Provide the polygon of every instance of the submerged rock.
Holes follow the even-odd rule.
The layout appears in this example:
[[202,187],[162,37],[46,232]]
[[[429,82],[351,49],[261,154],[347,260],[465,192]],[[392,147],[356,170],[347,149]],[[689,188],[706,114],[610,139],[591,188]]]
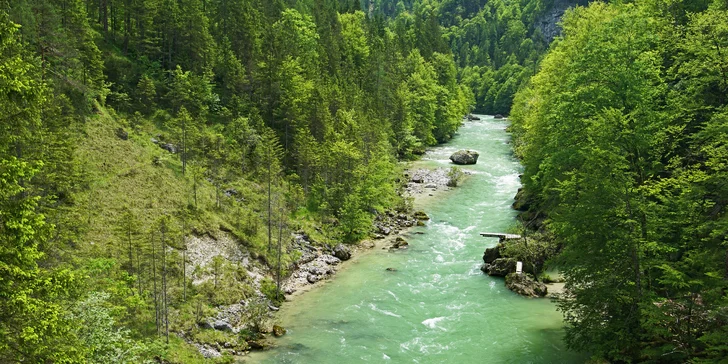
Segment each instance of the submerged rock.
[[548,293],[546,285],[540,282],[535,281],[529,274],[518,274],[514,272],[506,275],[505,279],[506,287],[514,292],[527,297],[544,297]]
[[455,164],[462,165],[471,165],[476,164],[479,156],[479,152],[468,150],[459,150],[450,156],[450,160]]

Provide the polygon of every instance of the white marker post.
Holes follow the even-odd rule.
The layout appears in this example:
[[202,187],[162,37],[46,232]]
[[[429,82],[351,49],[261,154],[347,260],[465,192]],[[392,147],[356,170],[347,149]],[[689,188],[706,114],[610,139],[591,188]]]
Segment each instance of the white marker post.
[[523,263],[521,261],[517,261],[516,266],[516,272],[517,274],[521,274],[522,272]]

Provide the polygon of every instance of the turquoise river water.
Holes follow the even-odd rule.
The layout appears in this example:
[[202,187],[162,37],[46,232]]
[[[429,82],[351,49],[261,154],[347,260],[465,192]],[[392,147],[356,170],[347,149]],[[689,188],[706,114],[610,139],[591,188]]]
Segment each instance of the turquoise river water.
[[[489,277],[480,271],[483,249],[497,244],[497,239],[479,237],[478,232],[503,232],[513,225],[515,212],[509,207],[520,184],[518,176],[521,167],[512,155],[505,121],[483,116],[481,121],[465,122],[453,140],[428,152],[419,164],[431,167],[450,167],[449,156],[458,149],[472,149],[481,152],[477,165],[461,168],[472,173],[462,186],[422,206],[432,219],[423,227],[415,228],[408,237],[409,249],[392,253],[380,249],[369,253],[353,262],[330,282],[285,304],[278,319],[289,333],[276,341],[277,349],[249,356],[249,362],[278,363],[573,363],[585,361],[583,356],[566,351],[562,342],[563,326],[560,314],[548,299],[526,299],[506,290],[502,279]],[[395,272],[386,271],[388,267],[397,268]]]

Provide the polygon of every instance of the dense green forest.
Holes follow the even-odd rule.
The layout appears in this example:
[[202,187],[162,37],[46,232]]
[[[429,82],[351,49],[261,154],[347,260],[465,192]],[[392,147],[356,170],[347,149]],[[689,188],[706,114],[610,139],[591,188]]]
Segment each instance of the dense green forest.
[[[240,267],[215,259],[208,273],[188,264],[186,237],[231,234],[271,277],[282,277],[301,252],[289,248],[291,231],[304,231],[322,245],[356,241],[369,235],[374,217],[386,209],[403,208],[405,201],[397,195],[398,159],[413,159],[428,146],[450,139],[474,102],[471,91],[457,81],[457,65],[448,47],[429,44],[442,38],[437,22],[421,28],[398,28],[389,18],[368,16],[357,1],[193,0],[16,0],[0,2],[0,257],[0,362],[139,362],[156,358],[169,362],[192,362],[201,358],[194,347],[186,345],[177,333],[194,342],[231,343],[236,349],[247,350],[246,336],[198,328],[201,319],[213,315],[217,306],[248,300],[252,323],[282,296],[272,279],[263,279],[260,289],[268,298],[259,301],[252,278]],[[189,274],[195,277],[207,274],[215,278],[193,285]],[[423,23],[422,12],[406,15]]]
[[728,356],[728,162],[728,6],[723,1],[651,1],[596,3],[569,12],[564,19],[563,38],[555,42],[527,87],[518,92],[512,113],[517,152],[526,167],[522,180],[530,209],[523,219],[543,223],[563,250],[554,263],[566,274],[568,295],[558,302],[567,322],[566,342],[571,348],[591,353],[596,358],[612,362],[653,362],[657,363],[724,362]]
[[[569,294],[558,301],[567,323],[566,344],[599,360],[622,362],[715,362],[728,358],[728,164],[728,4],[719,0],[653,0],[598,3],[570,0],[0,0],[0,362],[187,363],[204,360],[192,343],[226,343],[239,352],[250,348],[245,341],[261,332],[259,321],[283,296],[274,279],[287,274],[299,255],[288,236],[302,231],[323,246],[356,242],[369,236],[373,220],[388,209],[406,210],[408,202],[399,195],[399,161],[416,159],[428,147],[451,139],[468,111],[512,115],[515,153],[522,159],[526,224],[540,227],[562,250],[552,263],[565,274]],[[262,270],[265,276],[259,283],[242,267],[216,258],[204,272],[189,263],[187,238],[230,235]],[[218,307],[248,301],[246,317],[252,329],[238,334],[200,328],[201,319],[215,316]],[[572,5],[581,5],[563,18],[563,35],[552,42],[555,15]]]

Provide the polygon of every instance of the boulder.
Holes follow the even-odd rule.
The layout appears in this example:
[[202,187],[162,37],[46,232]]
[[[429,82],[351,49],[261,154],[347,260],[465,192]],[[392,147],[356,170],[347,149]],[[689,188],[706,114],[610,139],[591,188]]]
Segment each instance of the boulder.
[[212,323],[212,327],[216,330],[230,332],[234,331],[233,330],[231,324],[225,321],[221,320],[218,320]]
[[455,164],[462,165],[469,165],[476,164],[479,156],[479,152],[468,150],[459,150],[450,156],[450,160]]
[[516,268],[516,260],[512,258],[498,258],[489,264],[485,263],[481,269],[489,275],[492,276],[497,276],[504,277],[510,273],[515,272]]
[[351,254],[350,249],[346,246],[342,244],[338,244],[334,249],[334,256],[339,259],[343,261],[349,260],[351,258]]
[[123,140],[128,140],[129,135],[127,134],[129,133],[122,128],[118,128],[116,131],[116,136]]
[[387,270],[386,271],[392,272],[396,272],[398,270],[395,268],[389,267],[385,269]]
[[500,114],[496,114],[495,116],[494,114],[494,119],[503,119],[504,117],[504,116]]
[[264,350],[268,348],[269,346],[265,341],[261,339],[262,340],[250,340],[246,341],[250,348],[256,350]]
[[393,248],[402,249],[407,248],[408,246],[408,242],[402,238],[401,237],[397,237],[395,240],[394,244],[392,246]]
[[494,247],[486,249],[483,256],[484,263],[488,264],[492,264],[495,260],[501,258],[501,256],[500,251],[503,246],[502,244],[499,244]]
[[308,274],[307,277],[307,281],[312,284],[313,284],[319,281],[320,279],[318,275],[310,274]]
[[272,331],[274,336],[276,337],[280,337],[286,334],[287,330],[284,328],[278,325],[273,325],[273,327]]
[[423,211],[418,211],[413,214],[413,217],[418,220],[428,220],[431,218]]
[[544,297],[547,293],[547,288],[545,284],[535,281],[530,274],[518,274],[514,272],[506,275],[505,279],[506,287],[512,291],[526,297]]
[[161,148],[173,154],[176,154],[178,149],[174,144],[169,143],[165,143],[161,144],[161,143],[159,144]]
[[467,117],[468,120],[471,121],[476,121],[481,120],[480,118],[472,114],[468,114]]

